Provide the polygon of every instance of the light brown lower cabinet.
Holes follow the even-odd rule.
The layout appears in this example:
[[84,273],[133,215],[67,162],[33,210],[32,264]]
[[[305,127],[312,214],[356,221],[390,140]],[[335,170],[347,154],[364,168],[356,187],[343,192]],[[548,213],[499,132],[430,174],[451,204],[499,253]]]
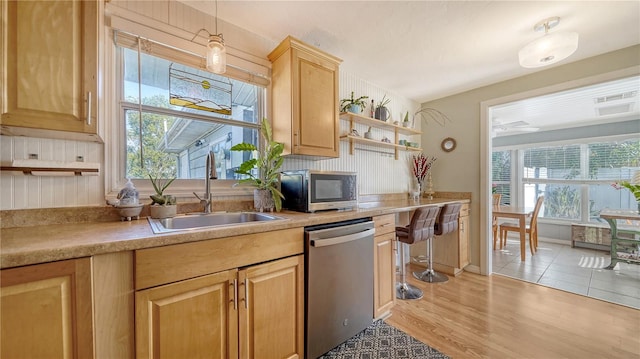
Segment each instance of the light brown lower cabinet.
[[433,260],[435,270],[451,275],[459,275],[470,262],[469,255],[469,204],[462,204],[458,224],[458,231],[441,236],[434,237],[433,248],[434,253]]
[[304,259],[302,254],[249,267],[229,270],[138,291],[135,295],[136,309],[136,355],[138,359],[147,358],[301,358],[303,354]]
[[93,358],[93,336],[91,262],[90,258],[76,259],[0,270],[1,296],[1,319],[0,358]]
[[389,214],[374,217],[375,234],[374,241],[374,318],[378,319],[389,315],[391,309],[395,303],[395,215]]

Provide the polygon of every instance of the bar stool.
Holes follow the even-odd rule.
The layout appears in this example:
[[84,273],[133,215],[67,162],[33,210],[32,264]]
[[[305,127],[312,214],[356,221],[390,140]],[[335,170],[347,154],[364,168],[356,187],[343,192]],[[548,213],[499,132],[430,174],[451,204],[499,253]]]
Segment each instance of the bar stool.
[[[439,214],[432,234],[439,236],[458,230],[458,219],[461,207],[461,204],[456,203],[454,204],[446,204],[441,210]],[[444,282],[448,281],[447,275],[437,272],[433,270],[433,248],[432,243],[434,238],[433,235],[427,239],[427,256],[428,268],[422,272],[413,272],[414,277],[422,281],[432,283]]]
[[406,278],[405,247],[416,242],[426,240],[432,237],[434,233],[434,225],[439,211],[439,207],[420,207],[414,213],[408,226],[402,227],[396,227],[396,236],[400,244],[400,260],[401,264],[400,269],[402,277],[402,281],[396,284],[396,298],[401,299],[421,299],[424,293],[418,288],[407,283]]

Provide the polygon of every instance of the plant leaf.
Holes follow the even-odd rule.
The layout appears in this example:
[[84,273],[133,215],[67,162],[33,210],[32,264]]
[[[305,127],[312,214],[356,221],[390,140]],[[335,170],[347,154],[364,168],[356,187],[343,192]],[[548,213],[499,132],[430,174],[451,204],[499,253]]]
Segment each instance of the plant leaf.
[[249,143],[243,143],[245,142],[234,145],[229,149],[232,151],[256,151],[257,149],[258,148],[254,145]]

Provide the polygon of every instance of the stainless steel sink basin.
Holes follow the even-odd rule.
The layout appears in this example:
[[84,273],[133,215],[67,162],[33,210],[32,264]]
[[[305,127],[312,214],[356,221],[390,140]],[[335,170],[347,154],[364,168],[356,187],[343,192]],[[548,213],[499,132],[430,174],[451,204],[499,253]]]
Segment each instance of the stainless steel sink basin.
[[154,219],[147,217],[154,233],[163,233],[175,231],[180,231],[198,229],[212,227],[217,227],[247,224],[258,222],[272,221],[277,220],[284,220],[284,218],[269,214],[256,212],[234,212],[230,213],[192,214],[176,216],[172,218],[160,219]]

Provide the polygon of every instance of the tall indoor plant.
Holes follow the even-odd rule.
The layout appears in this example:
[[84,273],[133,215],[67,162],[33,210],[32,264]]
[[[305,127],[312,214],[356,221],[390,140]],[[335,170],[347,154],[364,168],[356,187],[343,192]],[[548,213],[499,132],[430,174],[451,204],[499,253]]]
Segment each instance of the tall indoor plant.
[[[284,144],[273,141],[272,130],[267,119],[262,119],[260,132],[264,142],[263,148],[260,150],[254,145],[250,143],[240,143],[231,147],[231,151],[257,151],[257,155],[241,164],[235,172],[247,176],[239,181],[239,183],[247,183],[254,187],[254,205],[255,209],[260,211],[267,210],[281,211],[283,196],[278,187],[279,181],[279,170],[282,165],[283,161],[282,153],[284,149]],[[258,173],[253,173],[255,168]]]

